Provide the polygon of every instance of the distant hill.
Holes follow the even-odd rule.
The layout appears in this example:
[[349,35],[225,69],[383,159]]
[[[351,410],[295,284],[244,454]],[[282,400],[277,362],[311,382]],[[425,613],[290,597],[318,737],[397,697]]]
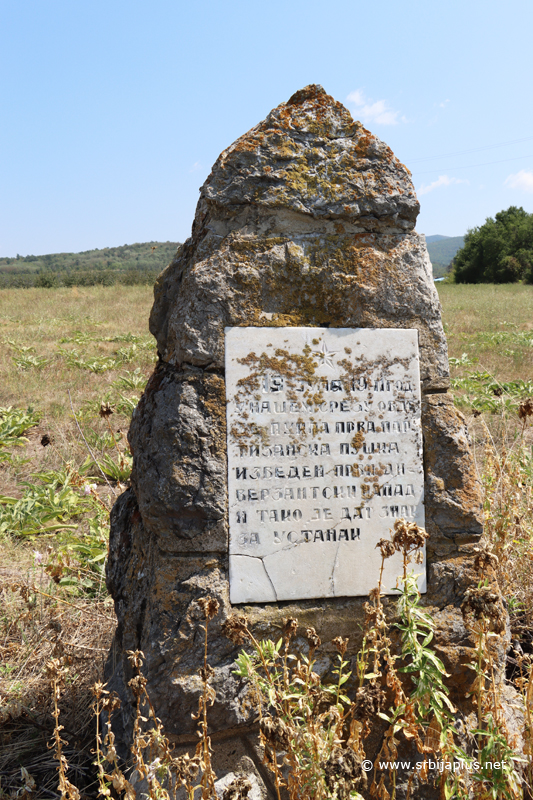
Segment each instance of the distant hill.
[[464,246],[464,236],[452,237],[447,237],[439,235],[426,236],[427,247],[433,269],[433,273],[434,277],[442,277],[448,273],[451,262],[458,250]]
[[439,241],[444,239],[451,238],[446,236],[440,235],[432,235],[430,236],[426,236],[426,243],[431,243]]
[[153,283],[158,274],[169,264],[179,246],[178,242],[148,242],[101,249],[97,249],[75,253],[61,253],[11,258],[0,258],[0,288],[12,287],[93,285],[97,284],[110,285],[116,283],[132,284],[141,283]]

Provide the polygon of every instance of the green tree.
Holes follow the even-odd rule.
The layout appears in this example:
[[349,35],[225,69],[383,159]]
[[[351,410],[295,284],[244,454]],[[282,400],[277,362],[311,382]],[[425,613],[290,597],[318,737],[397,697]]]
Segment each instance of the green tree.
[[54,288],[58,286],[59,282],[57,274],[50,270],[44,270],[39,272],[35,279],[34,286],[42,288]]
[[494,219],[489,217],[483,226],[468,230],[463,248],[456,254],[453,264],[455,283],[509,283],[522,281],[533,284],[533,214],[529,214],[521,207],[510,206],[507,210],[498,212]]

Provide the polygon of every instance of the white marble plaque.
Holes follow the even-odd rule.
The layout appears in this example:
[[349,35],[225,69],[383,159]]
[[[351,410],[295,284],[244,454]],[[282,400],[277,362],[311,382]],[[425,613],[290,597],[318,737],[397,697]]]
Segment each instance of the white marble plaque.
[[[375,543],[389,537],[394,521],[400,517],[424,526],[422,442],[420,419],[420,386],[417,330],[408,329],[274,328],[226,328],[226,389],[227,393],[230,595],[231,603],[242,603],[365,595],[378,583],[381,555]],[[399,553],[385,562],[382,591],[392,592],[403,567]],[[420,589],[425,592],[425,564],[416,565]]]

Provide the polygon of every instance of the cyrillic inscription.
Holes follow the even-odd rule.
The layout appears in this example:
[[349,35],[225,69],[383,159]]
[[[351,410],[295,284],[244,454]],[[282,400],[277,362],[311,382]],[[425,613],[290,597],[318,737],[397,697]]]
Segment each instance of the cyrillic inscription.
[[[232,603],[258,602],[310,598],[365,595],[377,584],[381,559],[376,543],[388,535],[395,519],[404,518],[424,526],[422,446],[417,330],[399,329],[250,328],[226,328],[226,363],[230,556],[230,594]],[[399,556],[386,561],[383,589],[392,592],[403,567]],[[425,574],[419,580],[420,590],[425,591]]]

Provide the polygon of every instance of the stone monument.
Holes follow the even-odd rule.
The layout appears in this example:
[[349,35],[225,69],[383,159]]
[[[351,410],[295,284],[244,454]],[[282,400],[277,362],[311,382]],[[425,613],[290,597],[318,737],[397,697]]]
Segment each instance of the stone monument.
[[[247,614],[259,636],[277,638],[285,617],[296,617],[302,626],[314,626],[324,642],[335,635],[350,636],[348,656],[357,653],[365,596],[377,582],[376,543],[400,516],[425,526],[429,536],[419,584],[437,625],[436,648],[449,670],[454,702],[463,706],[470,672],[462,665],[468,639],[459,608],[466,589],[476,580],[472,550],[482,531],[480,494],[466,428],[450,397],[446,341],[424,237],[413,231],[419,207],[409,172],[386,146],[318,85],[297,92],[221,154],[202,188],[191,235],[157,281],[149,328],[157,340],[159,361],[133,416],[129,437],[134,459],[131,487],[116,502],[112,516],[108,579],[118,618],[116,641],[108,663],[109,684],[122,696],[122,743],[131,735],[132,701],[127,684],[131,674],[124,651],[142,649],[149,694],[171,740],[184,746],[194,743],[203,643],[197,628],[203,617],[198,601],[208,593],[219,601],[222,610],[210,625],[209,661],[217,696],[208,718],[220,774],[241,770],[253,775],[265,797],[271,789],[256,751],[253,712],[247,703],[246,689],[231,672],[238,648],[220,634],[220,626],[236,606]],[[383,588],[392,591],[399,568],[392,560]]]

